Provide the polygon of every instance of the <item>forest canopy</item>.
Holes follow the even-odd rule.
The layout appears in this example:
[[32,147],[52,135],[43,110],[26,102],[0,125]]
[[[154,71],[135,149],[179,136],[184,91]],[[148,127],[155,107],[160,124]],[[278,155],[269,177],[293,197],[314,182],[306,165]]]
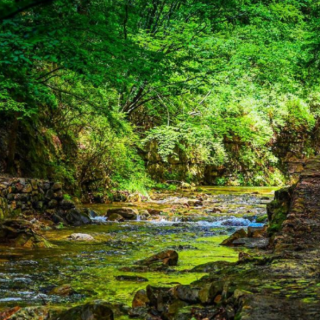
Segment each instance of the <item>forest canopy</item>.
[[316,1],[275,0],[271,1],[239,0],[184,0],[20,0],[2,0],[0,6],[0,107],[2,127],[1,136],[5,142],[1,146],[1,170],[12,174],[61,179],[81,190],[100,190],[106,187],[133,190],[141,190],[157,181],[180,180],[202,183],[222,184],[226,183],[260,185],[285,183],[288,178],[286,165],[290,159],[307,157],[317,152],[318,127],[320,110],[319,75],[320,24],[319,19],[319,5]]

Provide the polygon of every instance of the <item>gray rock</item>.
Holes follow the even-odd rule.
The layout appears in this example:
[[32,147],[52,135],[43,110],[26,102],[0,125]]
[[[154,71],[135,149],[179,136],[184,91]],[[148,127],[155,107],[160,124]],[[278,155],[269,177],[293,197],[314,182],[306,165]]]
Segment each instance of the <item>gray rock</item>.
[[80,241],[94,241],[95,239],[91,235],[82,233],[75,233],[71,234],[68,238],[71,240]]

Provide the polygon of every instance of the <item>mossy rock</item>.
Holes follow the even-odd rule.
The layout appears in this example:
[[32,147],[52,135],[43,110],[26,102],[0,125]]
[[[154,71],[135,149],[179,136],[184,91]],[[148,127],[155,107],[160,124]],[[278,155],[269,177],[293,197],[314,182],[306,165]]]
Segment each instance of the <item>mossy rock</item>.
[[239,229],[241,230],[238,230],[234,233],[228,238],[224,240],[221,244],[221,245],[232,246],[233,246],[233,242],[238,239],[245,238],[247,237],[247,234],[245,230],[243,229]]
[[34,248],[48,248],[52,246],[44,237],[37,232],[32,224],[28,221],[21,219],[16,220],[7,220],[3,222],[0,226],[0,243],[6,245],[15,247]]

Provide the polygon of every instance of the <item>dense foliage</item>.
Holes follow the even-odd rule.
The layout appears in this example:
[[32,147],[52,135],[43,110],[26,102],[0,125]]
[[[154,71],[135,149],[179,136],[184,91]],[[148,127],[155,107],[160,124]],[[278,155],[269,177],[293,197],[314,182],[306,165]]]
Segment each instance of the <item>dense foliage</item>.
[[21,1],[5,0],[0,3],[0,102],[1,120],[6,131],[2,136],[5,141],[2,159],[2,170],[14,174],[33,175],[63,179],[83,190],[103,190],[105,186],[136,190],[150,183],[145,167],[156,180],[179,179],[222,184],[226,183],[247,184],[279,184],[285,181],[284,161],[289,157],[304,157],[315,153],[320,101],[318,77],[319,57],[319,5],[313,0],[256,1],[252,0],[202,1],[158,0],[27,0]]

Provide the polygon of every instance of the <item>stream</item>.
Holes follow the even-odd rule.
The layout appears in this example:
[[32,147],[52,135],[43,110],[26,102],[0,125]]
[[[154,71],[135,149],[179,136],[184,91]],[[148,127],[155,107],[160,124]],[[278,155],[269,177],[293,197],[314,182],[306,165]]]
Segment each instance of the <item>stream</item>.
[[[273,197],[275,188],[209,187],[202,187],[195,191],[153,192],[151,199],[145,202],[103,204],[87,206],[102,216],[110,208],[131,206],[143,214],[135,221],[111,222],[102,217],[96,218],[94,224],[82,227],[54,229],[44,232],[47,239],[54,244],[54,248],[32,250],[0,247],[0,310],[6,307],[21,306],[48,305],[53,307],[66,306],[70,307],[77,304],[99,299],[113,303],[119,303],[130,306],[135,292],[149,285],[168,286],[175,284],[188,284],[202,277],[203,273],[185,272],[198,265],[217,260],[236,261],[239,253],[244,248],[232,248],[220,246],[221,242],[238,228],[245,228],[266,214],[266,205]],[[137,273],[128,271],[135,262],[166,249],[175,249],[179,255],[178,266],[172,267],[166,272],[151,272]],[[73,233],[83,233],[91,235],[95,240],[88,242],[71,241],[67,238]],[[119,276],[139,276],[149,280],[144,282],[115,278]],[[54,288],[69,285],[72,289],[71,294],[59,294]],[[151,208],[157,213],[144,220],[143,211]],[[194,207],[187,205],[188,199],[200,199],[201,203]],[[126,266],[126,271],[120,270]]]

